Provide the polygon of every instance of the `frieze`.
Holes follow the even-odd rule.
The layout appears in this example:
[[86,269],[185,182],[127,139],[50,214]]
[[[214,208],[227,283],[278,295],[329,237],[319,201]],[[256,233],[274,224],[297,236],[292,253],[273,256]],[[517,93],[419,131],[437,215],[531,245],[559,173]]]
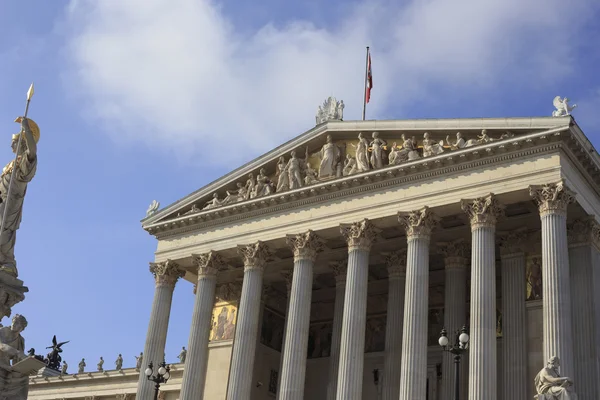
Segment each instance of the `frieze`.
[[[208,227],[268,213],[280,211],[294,207],[344,197],[354,193],[383,188],[462,171],[487,165],[551,151],[565,147],[565,141],[560,142],[560,137],[565,135],[566,127],[551,131],[525,136],[516,137],[509,141],[481,146],[487,158],[477,158],[473,150],[469,149],[455,152],[459,157],[445,153],[432,158],[433,164],[427,159],[420,159],[403,166],[395,166],[367,172],[359,180],[359,176],[347,176],[332,181],[320,182],[318,186],[291,191],[261,199],[254,199],[239,205],[230,206],[164,222],[159,222],[145,228],[150,232],[160,238],[164,235],[186,232],[201,227]],[[594,163],[587,166],[596,171],[597,167]],[[600,171],[595,177],[600,185]],[[567,145],[579,144],[572,139]]]

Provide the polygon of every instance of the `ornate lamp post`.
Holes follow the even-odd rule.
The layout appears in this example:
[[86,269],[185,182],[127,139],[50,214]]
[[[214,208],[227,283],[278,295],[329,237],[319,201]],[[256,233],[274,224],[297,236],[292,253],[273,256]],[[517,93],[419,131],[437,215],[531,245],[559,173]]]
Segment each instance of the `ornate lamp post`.
[[170,366],[166,365],[165,361],[160,363],[160,364],[156,375],[153,375],[153,364],[154,363],[150,362],[147,369],[145,370],[145,374],[149,380],[155,383],[155,389],[154,400],[158,400],[159,389],[161,384],[167,382],[170,377]]
[[470,338],[467,332],[468,332],[465,325],[461,330],[457,332],[454,345],[448,347],[449,341],[446,330],[442,329],[440,337],[438,342],[444,351],[454,354],[455,374],[454,396],[454,400],[459,400],[460,364],[462,354],[466,352],[468,348],[468,343]]

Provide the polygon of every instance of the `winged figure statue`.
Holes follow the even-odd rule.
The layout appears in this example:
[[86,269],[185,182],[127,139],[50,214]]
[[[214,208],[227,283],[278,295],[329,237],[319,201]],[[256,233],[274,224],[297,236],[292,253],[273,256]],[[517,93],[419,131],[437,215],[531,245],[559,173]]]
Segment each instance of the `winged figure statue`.
[[65,344],[70,342],[69,341],[63,342],[58,343],[55,334],[52,340],[52,346],[46,347],[47,349],[51,349],[47,356],[46,360],[48,368],[56,370],[60,370],[60,364],[62,360],[59,354],[63,351],[61,347]]
[[556,117],[568,116],[573,109],[577,107],[576,103],[571,106],[568,104],[570,99],[566,98],[561,98],[560,96],[556,96],[553,101],[553,104],[556,109],[552,114],[555,118]]

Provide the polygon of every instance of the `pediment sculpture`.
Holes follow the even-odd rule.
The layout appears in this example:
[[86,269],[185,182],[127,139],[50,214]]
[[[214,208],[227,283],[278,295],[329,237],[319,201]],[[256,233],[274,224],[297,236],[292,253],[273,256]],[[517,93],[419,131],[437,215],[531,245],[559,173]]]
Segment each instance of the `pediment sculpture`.
[[[223,198],[218,192],[212,193],[212,198],[201,206],[195,205],[182,215],[195,214],[205,210],[213,209],[308,186],[325,181],[401,164],[415,160],[439,155],[445,152],[455,151],[511,138],[515,135],[509,131],[504,133],[499,137],[492,139],[484,128],[476,138],[466,139],[461,132],[457,132],[455,141],[448,135],[445,140],[433,140],[429,132],[425,132],[420,146],[416,137],[408,137],[404,132],[401,136],[401,143],[394,142],[390,145],[387,141],[381,138],[379,132],[373,132],[369,140],[366,134],[359,132],[357,143],[336,143],[330,133],[326,138],[326,142],[317,153],[311,156],[320,158],[317,169],[310,164],[311,154],[307,146],[303,158],[299,157],[296,151],[292,151],[288,158],[280,156],[275,166],[275,170],[270,175],[265,167],[260,169],[258,175],[249,173],[245,182],[236,182],[236,189],[227,189]],[[354,147],[354,154],[346,153],[346,144]]]

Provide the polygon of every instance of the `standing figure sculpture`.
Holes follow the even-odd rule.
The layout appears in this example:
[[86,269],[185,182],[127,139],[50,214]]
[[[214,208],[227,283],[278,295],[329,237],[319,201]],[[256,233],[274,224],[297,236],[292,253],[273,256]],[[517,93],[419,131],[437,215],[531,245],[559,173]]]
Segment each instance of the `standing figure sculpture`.
[[573,383],[572,379],[567,377],[562,377],[559,375],[558,368],[560,365],[558,357],[552,356],[548,361],[547,366],[540,371],[536,376],[534,380],[535,387],[538,395],[536,400],[577,400],[577,396],[572,389]]
[[331,135],[327,135],[326,143],[323,146],[320,152],[320,156],[321,160],[319,168],[319,178],[334,177],[336,176],[337,166],[340,162],[341,152],[339,147],[334,143]]
[[99,361],[97,365],[97,368],[98,372],[102,372],[104,371],[103,368],[104,361],[102,356],[101,356]]
[[82,359],[78,365],[78,374],[83,374],[86,366],[85,359],[86,358],[82,358]]
[[[14,248],[16,240],[16,233],[20,226],[23,206],[28,184],[35,175],[37,167],[37,143],[40,137],[40,130],[36,123],[31,119],[20,117],[14,121],[21,123],[21,133],[13,135],[11,147],[14,153],[18,155],[16,159],[8,163],[4,168],[0,177],[0,222],[4,227],[4,231],[0,233],[0,269],[16,277],[18,273],[14,253]],[[10,196],[8,192],[13,170],[15,170]],[[18,145],[20,135],[24,135],[19,149]]]
[[140,352],[140,355],[135,357],[136,359],[136,366],[135,370],[139,372],[142,366],[143,358],[143,352]]
[[187,351],[185,347],[182,347],[182,350],[178,356],[180,363],[185,363],[185,362],[187,355]]
[[383,147],[387,145],[387,142],[384,140],[379,138],[379,132],[373,132],[372,139],[373,139],[369,145],[372,150],[370,159],[371,165],[373,169],[378,169],[383,168],[384,164],[383,159],[384,156]]
[[67,375],[68,363],[67,365],[66,361],[63,361],[63,363],[61,369],[60,376],[62,376]]
[[289,189],[289,179],[288,174],[286,168],[286,164],[285,159],[282,155],[278,161],[277,166],[277,170],[276,174],[277,180],[276,192],[281,192],[285,191]]
[[123,355],[119,354],[115,362],[117,372],[122,370],[123,360],[122,356]]
[[16,314],[12,319],[12,323],[10,327],[4,327],[0,328],[0,398],[13,399],[22,399],[27,399],[29,376],[11,370],[12,366],[27,357],[24,352],[25,346],[24,340],[20,333],[27,327],[27,320],[22,315]]
[[305,162],[297,158],[296,151],[291,151],[291,157],[288,161],[287,166],[286,164],[286,169],[288,173],[289,187],[290,189],[294,189],[299,188],[303,186],[302,171],[302,166]]
[[356,148],[356,153],[355,157],[356,161],[356,172],[358,173],[368,171],[370,170],[370,165],[368,153],[369,142],[366,140],[361,132],[358,136],[359,141],[357,145],[352,144],[352,146]]

